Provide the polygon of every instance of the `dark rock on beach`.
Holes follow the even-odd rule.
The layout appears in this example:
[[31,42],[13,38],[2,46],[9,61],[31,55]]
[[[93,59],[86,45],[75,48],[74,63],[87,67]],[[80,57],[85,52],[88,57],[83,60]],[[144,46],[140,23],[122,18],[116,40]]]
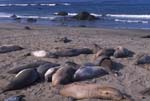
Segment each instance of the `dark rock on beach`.
[[57,13],[57,15],[62,16],[67,16],[68,14],[68,13],[64,11],[61,11]]
[[37,22],[37,19],[33,18],[28,18],[27,21],[28,22],[32,23]]
[[79,13],[72,18],[74,18],[78,20],[90,20],[88,21],[92,20],[96,20],[98,18],[92,15],[88,12],[81,12]]

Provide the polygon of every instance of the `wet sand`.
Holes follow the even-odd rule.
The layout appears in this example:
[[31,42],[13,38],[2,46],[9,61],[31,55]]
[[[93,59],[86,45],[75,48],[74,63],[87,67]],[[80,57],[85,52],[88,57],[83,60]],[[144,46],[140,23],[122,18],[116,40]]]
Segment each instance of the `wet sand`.
[[[52,52],[58,49],[71,48],[81,48],[86,47],[94,50],[94,44],[96,44],[103,48],[106,47],[113,47],[122,46],[131,50],[136,54],[145,53],[150,54],[150,40],[145,38],[140,38],[141,36],[146,35],[150,35],[150,30],[126,30],[112,29],[90,28],[76,28],[58,27],[40,26],[30,25],[31,30],[24,29],[25,25],[13,24],[0,24],[0,45],[9,44],[15,44],[21,46],[25,48],[24,50],[12,52],[4,54],[0,54],[0,88],[7,84],[15,75],[9,74],[6,72],[11,68],[23,64],[30,63],[37,60],[44,60],[53,62],[61,64],[68,60],[73,61],[79,64],[90,62],[93,56],[92,54],[88,55],[82,55],[74,57],[65,57],[56,59],[48,58],[36,58],[32,56],[24,56],[32,51],[37,50],[41,50],[39,49],[46,50]],[[126,93],[130,95],[137,101],[149,101],[150,97],[148,95],[145,99],[141,99],[139,92],[144,89],[150,87],[150,69],[150,65],[142,66],[138,66],[134,64],[135,57],[131,57],[129,58],[118,58],[120,59],[113,58],[114,62],[115,61],[121,64],[118,67],[121,74],[120,76],[116,77],[109,75],[84,81],[80,81],[83,82],[96,83],[100,85],[106,85],[117,88]],[[55,88],[51,86],[51,83],[43,82],[39,83],[36,83],[33,85],[23,89],[19,90],[12,91],[0,94],[0,99],[8,98],[10,96],[23,94],[28,101],[68,101],[68,98],[59,95]],[[68,43],[56,42],[59,38],[64,38],[62,37],[66,37],[72,41]],[[86,99],[80,101],[104,101],[99,99]]]

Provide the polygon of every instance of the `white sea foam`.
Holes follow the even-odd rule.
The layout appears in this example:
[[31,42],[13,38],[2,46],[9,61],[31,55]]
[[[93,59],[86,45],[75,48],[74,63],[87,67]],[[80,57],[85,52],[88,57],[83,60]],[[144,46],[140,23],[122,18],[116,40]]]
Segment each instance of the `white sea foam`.
[[62,5],[68,6],[72,4],[69,3],[62,3]]
[[12,14],[0,12],[0,18],[8,18],[12,16]]
[[115,19],[116,23],[117,22],[130,23],[141,23],[146,24],[150,22],[143,20],[131,20],[119,19]]
[[121,18],[127,18],[140,19],[150,19],[150,15],[135,15],[121,14],[107,14],[106,16],[110,17]]

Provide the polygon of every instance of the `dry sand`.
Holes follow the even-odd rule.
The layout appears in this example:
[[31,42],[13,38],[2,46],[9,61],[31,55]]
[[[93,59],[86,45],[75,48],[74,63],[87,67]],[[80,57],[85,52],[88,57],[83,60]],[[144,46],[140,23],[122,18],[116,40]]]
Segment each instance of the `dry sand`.
[[[21,64],[30,63],[39,59],[31,56],[24,57],[24,55],[33,50],[43,49],[49,51],[55,51],[56,49],[71,48],[75,48],[88,47],[92,49],[94,48],[94,44],[98,44],[101,47],[115,47],[119,45],[123,46],[131,50],[137,54],[142,53],[150,53],[150,39],[143,39],[139,36],[150,34],[150,30],[125,30],[111,29],[89,28],[75,28],[59,27],[37,26],[30,26],[33,30],[25,30],[24,27],[26,25],[8,24],[0,24],[0,45],[9,44],[14,44],[19,45],[25,48],[24,50],[12,52],[5,54],[0,54],[0,87],[3,87],[8,81],[12,79],[15,75],[9,74],[7,72],[8,69]],[[119,71],[122,75],[115,77],[108,75],[91,80],[83,81],[86,82],[95,82],[101,85],[106,85],[117,88],[126,93],[130,95],[137,101],[149,101],[150,97],[149,95],[144,99],[140,99],[140,95],[139,92],[144,89],[150,86],[150,71],[144,68],[144,66],[138,66],[134,65],[134,57],[130,58],[118,59],[113,58],[113,60],[121,64],[120,67],[120,71]],[[22,94],[26,96],[27,101],[68,101],[68,99],[58,94],[55,88],[51,87],[51,83],[41,82],[43,83],[37,83],[29,87],[19,90],[7,92],[0,95],[0,101],[10,96]],[[41,59],[53,62],[62,64],[64,62],[68,60],[81,64],[91,61],[92,55],[79,55],[81,56],[74,57],[54,59],[45,58]],[[72,40],[71,42],[67,43],[59,42],[55,42],[56,38],[61,38],[66,37]],[[103,100],[97,99],[87,99],[81,101],[101,101]],[[148,65],[145,67],[150,68]]]

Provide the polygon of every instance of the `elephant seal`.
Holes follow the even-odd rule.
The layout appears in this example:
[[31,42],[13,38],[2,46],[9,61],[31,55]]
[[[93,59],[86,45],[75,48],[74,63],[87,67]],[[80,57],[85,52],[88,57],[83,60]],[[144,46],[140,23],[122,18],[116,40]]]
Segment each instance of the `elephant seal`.
[[77,56],[81,54],[91,54],[94,52],[90,49],[86,48],[83,48],[79,49],[68,49],[60,51],[58,51],[54,53],[49,53],[48,57],[52,58],[65,57],[70,57]]
[[104,48],[102,49],[95,54],[93,60],[95,60],[100,56],[109,56],[107,57],[113,56],[113,55],[115,51],[115,49],[111,48]]
[[19,95],[17,96],[12,96],[6,99],[3,100],[5,101],[23,101],[23,97],[26,97],[23,95]]
[[36,70],[32,68],[33,69],[25,69],[19,72],[12,81],[11,81],[2,89],[2,93],[7,91],[20,89],[30,85],[34,83],[39,77],[39,76]]
[[113,64],[114,64],[112,60],[107,56],[103,56],[105,55],[101,56],[94,61],[96,66],[101,66],[105,68],[105,70],[107,70],[110,74],[113,70]]
[[56,71],[57,72],[53,74],[52,79],[52,85],[54,86],[62,84],[66,84],[72,82],[73,80],[73,76],[77,69],[78,65],[76,63],[70,62],[66,62],[64,66],[61,67]]
[[95,77],[104,76],[105,74],[109,74],[105,71],[104,70],[104,69],[97,66],[85,66],[80,68],[75,72],[74,76],[74,80],[80,81],[78,80],[84,80],[91,79]]
[[0,46],[0,53],[6,53],[14,51],[16,51],[24,49],[24,48],[21,47],[17,45],[2,45],[4,46]]
[[144,54],[138,54],[136,57],[135,65],[136,63],[136,65],[143,64],[150,64],[150,56],[148,54],[142,53]]
[[45,81],[49,82],[52,81],[52,77],[55,72],[59,69],[59,67],[55,67],[53,68],[49,68],[46,72],[44,76],[45,77]]
[[53,68],[54,67],[59,66],[59,64],[50,63],[46,63],[44,64],[43,64],[36,68],[38,73],[39,73],[41,79],[43,80],[44,79],[44,75],[49,68]]
[[121,46],[118,46],[115,51],[113,56],[116,58],[120,58],[131,57],[134,53],[125,48]]
[[19,66],[11,68],[11,69],[6,72],[13,74],[16,74],[22,70],[25,69],[32,68],[36,68],[40,66],[41,65],[45,64],[46,63],[50,63],[46,61],[38,61],[31,63]]
[[65,85],[64,88],[63,87],[60,91],[60,93],[62,96],[71,97],[78,100],[82,99],[97,98],[101,99],[110,100],[121,101],[125,99],[128,99],[127,101],[131,101],[132,100],[128,100],[131,98],[128,98],[117,89],[112,87],[103,87],[97,84],[67,84],[69,85]]
[[32,53],[30,54],[36,57],[43,58],[48,56],[48,52],[44,50],[39,50],[37,51],[30,52]]

